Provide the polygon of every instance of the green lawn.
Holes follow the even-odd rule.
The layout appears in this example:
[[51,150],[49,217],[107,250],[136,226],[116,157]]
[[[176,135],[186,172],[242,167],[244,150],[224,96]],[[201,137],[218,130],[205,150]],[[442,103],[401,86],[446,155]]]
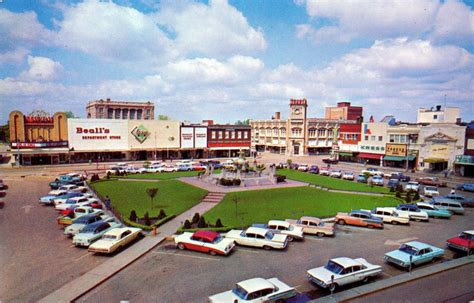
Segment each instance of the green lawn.
[[358,183],[354,181],[345,180],[318,175],[305,172],[301,172],[296,170],[285,169],[277,170],[277,174],[285,175],[288,179],[305,182],[333,189],[363,192],[389,193],[389,189],[385,187],[377,186],[372,186],[362,183]]
[[[113,207],[117,210],[124,216],[128,218],[130,214],[131,210],[135,210],[139,218],[148,210],[150,217],[156,216],[159,212],[163,208],[167,215],[177,215],[187,210],[200,202],[203,197],[207,194],[207,191],[184,183],[176,180],[168,180],[156,182],[142,181],[124,181],[112,180],[93,183],[91,185],[101,197],[109,196]],[[152,209],[151,200],[146,193],[146,188],[159,187],[158,193],[154,199]]]
[[292,218],[296,219],[304,215],[311,216],[322,217],[335,216],[337,212],[342,212],[349,211],[353,209],[371,209],[377,206],[393,206],[398,205],[401,201],[389,196],[383,197],[329,192],[309,187],[297,187],[295,188],[288,188],[228,193],[225,197],[223,201],[204,215],[207,221],[214,224],[219,217],[224,226],[248,226],[254,223],[265,223],[272,219],[283,219]]

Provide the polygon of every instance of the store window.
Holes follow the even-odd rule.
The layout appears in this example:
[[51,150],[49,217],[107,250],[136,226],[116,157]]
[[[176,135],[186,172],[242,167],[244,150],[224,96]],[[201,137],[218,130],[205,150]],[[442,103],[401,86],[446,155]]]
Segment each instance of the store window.
[[223,139],[223,131],[218,131],[218,137],[219,139]]
[[378,141],[383,141],[383,136],[378,136]]

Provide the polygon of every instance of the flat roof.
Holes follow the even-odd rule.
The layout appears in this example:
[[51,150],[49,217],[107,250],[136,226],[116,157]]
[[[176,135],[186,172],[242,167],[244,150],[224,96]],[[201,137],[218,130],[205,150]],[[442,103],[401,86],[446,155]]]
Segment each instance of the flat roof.
[[264,289],[271,288],[275,288],[275,286],[267,280],[263,278],[253,278],[237,283],[238,286],[244,289],[249,293],[252,293],[259,290]]

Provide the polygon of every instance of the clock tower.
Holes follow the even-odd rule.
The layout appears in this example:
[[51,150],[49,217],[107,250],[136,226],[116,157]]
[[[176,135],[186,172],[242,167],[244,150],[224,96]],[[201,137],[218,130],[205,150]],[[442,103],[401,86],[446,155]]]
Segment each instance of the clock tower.
[[290,119],[300,120],[304,120],[306,119],[307,109],[307,100],[305,99],[299,99],[301,100],[295,99],[291,99],[290,102]]
[[288,121],[288,132],[287,149],[290,155],[304,155],[306,148],[305,141],[306,143],[306,129],[307,107],[307,99],[290,99],[290,113]]

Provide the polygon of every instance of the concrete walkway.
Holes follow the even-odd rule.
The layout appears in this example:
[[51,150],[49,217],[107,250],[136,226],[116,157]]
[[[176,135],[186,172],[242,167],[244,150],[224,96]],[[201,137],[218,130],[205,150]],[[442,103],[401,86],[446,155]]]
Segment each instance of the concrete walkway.
[[173,235],[186,219],[191,219],[195,212],[202,214],[218,204],[210,202],[202,202],[158,228],[158,236],[148,236],[119,253],[92,270],[86,273],[80,277],[66,284],[62,287],[39,301],[43,303],[49,302],[53,303],[60,302],[70,302],[75,300],[122,270],[161,243],[167,237]]

